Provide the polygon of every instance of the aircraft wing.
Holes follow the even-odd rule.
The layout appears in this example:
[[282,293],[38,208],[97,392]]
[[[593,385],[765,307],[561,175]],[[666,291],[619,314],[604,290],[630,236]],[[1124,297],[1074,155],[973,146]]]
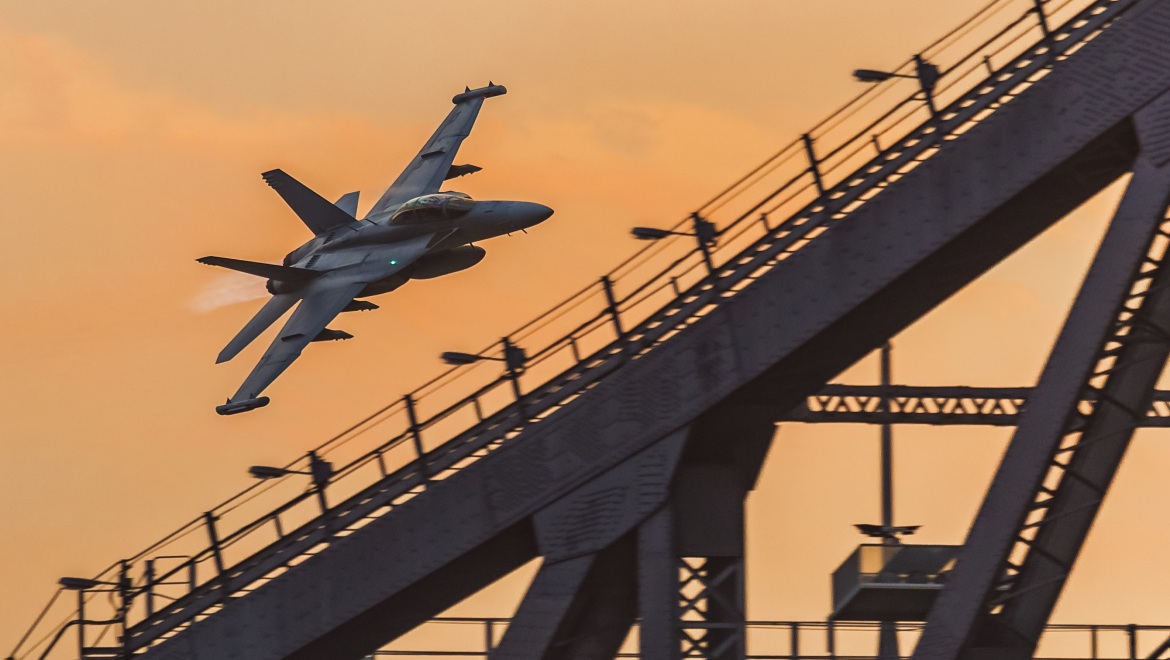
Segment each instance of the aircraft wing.
[[506,93],[506,89],[499,85],[490,85],[483,88],[466,91],[453,98],[455,106],[420,151],[369,212],[367,219],[377,221],[403,202],[421,195],[437,192],[449,173],[457,152],[462,142],[469,134],[485,99]]
[[[426,234],[392,245],[367,249],[360,264],[337,271],[329,271],[294,294],[286,295],[300,297],[300,303],[239,389],[224,405],[217,407],[219,414],[232,414],[267,405],[268,399],[259,394],[296,360],[308,344],[315,340],[332,320],[345,309],[368,284],[390,277],[408,267],[428,252],[444,234]],[[253,335],[247,326],[240,334]]]
[[323,280],[310,284],[300,303],[253,370],[227,405],[238,402],[253,400],[300,356],[302,352],[351,301],[366,286],[366,282],[337,282]]

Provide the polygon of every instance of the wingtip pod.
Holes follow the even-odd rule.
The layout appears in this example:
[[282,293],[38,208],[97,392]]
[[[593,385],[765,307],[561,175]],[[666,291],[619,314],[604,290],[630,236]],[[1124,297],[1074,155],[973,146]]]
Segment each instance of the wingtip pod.
[[452,102],[456,104],[478,98],[488,98],[503,95],[507,93],[506,87],[489,82],[488,86],[472,90],[469,89],[453,97]]
[[245,412],[268,405],[270,401],[269,397],[265,396],[237,401],[232,401],[229,399],[226,403],[216,407],[216,412],[220,415],[231,415]]

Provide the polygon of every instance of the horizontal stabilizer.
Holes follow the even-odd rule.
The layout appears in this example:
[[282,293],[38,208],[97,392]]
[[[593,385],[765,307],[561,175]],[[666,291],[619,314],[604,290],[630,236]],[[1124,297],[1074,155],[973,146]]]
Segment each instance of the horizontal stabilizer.
[[264,179],[284,200],[314,234],[319,235],[355,222],[353,215],[331,203],[280,169],[276,169],[261,174]]
[[321,271],[295,267],[285,266],[214,256],[199,258],[197,262],[208,265],[218,266],[261,277],[291,283],[307,281],[320,275]]
[[379,309],[378,305],[365,300],[354,300],[346,306],[341,312],[370,311]]
[[356,217],[359,198],[359,192],[356,191],[345,194],[335,202],[335,206],[346,212],[348,215]]

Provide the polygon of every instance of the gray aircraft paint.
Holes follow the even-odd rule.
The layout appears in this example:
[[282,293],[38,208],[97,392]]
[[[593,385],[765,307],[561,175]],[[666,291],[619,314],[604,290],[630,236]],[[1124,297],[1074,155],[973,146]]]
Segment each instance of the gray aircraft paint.
[[279,169],[262,175],[316,236],[287,255],[281,266],[220,257],[204,257],[197,261],[267,278],[272,297],[219,354],[216,363],[230,360],[295,305],[296,309],[236,393],[215,411],[224,416],[266,406],[270,401],[260,393],[293,363],[310,342],[349,338],[348,334],[325,327],[342,311],[377,308],[371,304],[355,304],[355,298],[387,293],[411,280],[437,277],[471,267],[483,259],[484,251],[469,244],[526,229],[550,217],[554,211],[545,205],[520,201],[475,201],[460,193],[439,193],[443,181],[479,171],[476,165],[453,165],[454,156],[469,133],[485,99],[507,93],[505,87],[493,84],[476,90],[469,89],[453,98],[455,106],[424,146],[362,220],[355,218],[359,194],[351,191],[332,204]]

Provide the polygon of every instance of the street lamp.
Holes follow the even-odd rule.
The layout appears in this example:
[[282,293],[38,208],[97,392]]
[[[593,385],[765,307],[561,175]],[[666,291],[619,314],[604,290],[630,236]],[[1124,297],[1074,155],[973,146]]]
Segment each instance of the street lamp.
[[291,474],[293,471],[283,468],[268,466],[251,466],[248,470],[249,474],[256,479],[263,480],[278,478]]
[[490,356],[458,352],[441,352],[440,358],[444,363],[454,366],[464,366],[483,361],[492,361],[503,362],[510,371],[523,372],[527,359],[525,351],[512,343],[505,337],[502,341],[503,345],[503,356]]
[[72,577],[61,577],[58,582],[61,587],[67,590],[76,591],[84,591],[93,589],[99,586],[119,586],[115,584],[92,579]]
[[440,359],[447,364],[454,366],[463,366],[482,361],[495,361],[504,363],[517,401],[522,395],[519,383],[519,377],[524,372],[527,361],[527,355],[523,348],[515,345],[506,337],[501,340],[502,346],[502,356],[490,356],[458,352],[444,352],[440,355]]
[[309,469],[305,471],[271,466],[258,465],[249,467],[248,471],[251,476],[260,480],[279,478],[292,474],[297,474],[310,476],[323,514],[328,513],[329,508],[325,493],[325,487],[334,474],[333,464],[320,458],[315,451],[310,451],[308,455],[309,459]]
[[494,359],[472,354],[457,352],[445,352],[440,355],[440,359],[448,365],[457,366],[469,365],[481,360]]
[[859,82],[874,83],[878,83],[886,81],[894,77],[900,77],[913,78],[914,76],[905,75],[875,70],[865,69],[858,69],[853,72],[854,79]]
[[659,240],[667,237],[671,235],[692,235],[688,233],[675,232],[658,228],[644,227],[634,227],[631,231],[632,235],[637,239],[642,240]]
[[715,244],[718,233],[716,225],[696,213],[691,214],[690,218],[692,222],[693,232],[682,232],[650,227],[635,227],[631,229],[632,236],[639,240],[659,240],[671,236],[690,236],[696,238],[704,260],[709,272],[714,272],[714,266],[710,251],[710,246]]
[[[63,589],[77,592],[77,618],[73,623],[77,624],[79,657],[86,657],[87,652],[85,629],[87,625],[117,625],[121,626],[124,639],[127,612],[129,608],[131,581],[127,573],[128,568],[127,563],[123,560],[119,582],[75,577],[62,577],[57,582]],[[97,621],[86,619],[86,593],[104,586],[100,591],[118,594],[120,601],[117,605],[117,612],[114,619]]]
[[938,117],[933,94],[942,73],[937,66],[925,60],[920,54],[916,54],[913,59],[916,71],[912,74],[905,74],[868,69],[858,69],[852,72],[854,79],[860,82],[869,83],[879,83],[895,78],[904,78],[917,80],[924,95],[927,105],[932,117]]
[[251,476],[260,480],[279,478],[292,474],[307,475],[311,477],[315,485],[322,486],[333,476],[333,467],[331,462],[320,459],[315,452],[309,452],[310,468],[306,471],[271,466],[257,465],[249,467],[248,471]]

